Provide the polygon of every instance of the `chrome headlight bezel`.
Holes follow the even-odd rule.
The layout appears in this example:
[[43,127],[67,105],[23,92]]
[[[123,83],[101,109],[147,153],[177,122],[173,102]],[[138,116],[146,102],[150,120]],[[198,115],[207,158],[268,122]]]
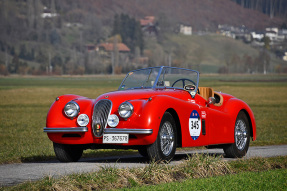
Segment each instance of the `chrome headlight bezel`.
[[134,110],[134,108],[132,104],[128,102],[124,102],[120,104],[118,108],[118,112],[120,116],[121,117],[125,119],[129,118],[132,114]]
[[79,112],[80,112],[80,108],[78,104],[76,102],[72,101],[71,101],[67,103],[64,108],[64,112],[66,116],[70,118],[74,118],[74,117],[78,116]]
[[84,114],[80,114],[77,119],[77,122],[79,126],[83,127],[87,126],[89,122],[89,118],[88,115]]

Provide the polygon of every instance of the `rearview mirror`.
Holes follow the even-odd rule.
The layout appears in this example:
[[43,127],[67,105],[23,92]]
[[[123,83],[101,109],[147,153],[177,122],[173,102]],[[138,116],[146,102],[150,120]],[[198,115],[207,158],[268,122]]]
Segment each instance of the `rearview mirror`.
[[184,88],[184,90],[188,91],[192,97],[193,99],[195,97],[196,93],[195,91],[196,87],[195,85],[185,85]]
[[189,91],[194,91],[196,89],[195,85],[185,85],[184,88],[184,90]]
[[215,104],[216,103],[216,99],[213,97],[209,97],[208,100],[208,104]]

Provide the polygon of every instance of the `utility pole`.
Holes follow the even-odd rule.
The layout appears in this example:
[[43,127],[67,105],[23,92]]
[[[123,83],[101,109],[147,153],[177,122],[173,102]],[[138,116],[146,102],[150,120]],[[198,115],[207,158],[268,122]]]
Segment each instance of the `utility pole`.
[[171,64],[172,60],[171,62],[172,57],[171,59],[171,53],[169,53],[168,58],[168,62],[170,68],[171,66]]

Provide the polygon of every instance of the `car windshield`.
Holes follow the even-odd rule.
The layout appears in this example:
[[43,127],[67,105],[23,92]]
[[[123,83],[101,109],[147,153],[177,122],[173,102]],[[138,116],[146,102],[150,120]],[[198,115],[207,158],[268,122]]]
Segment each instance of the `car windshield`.
[[196,71],[187,69],[172,67],[167,67],[161,66],[163,67],[155,67],[136,70],[129,72],[121,84],[119,88],[119,90],[123,90],[141,88],[175,88],[182,89],[187,85],[194,85],[197,90],[199,78],[199,73]]

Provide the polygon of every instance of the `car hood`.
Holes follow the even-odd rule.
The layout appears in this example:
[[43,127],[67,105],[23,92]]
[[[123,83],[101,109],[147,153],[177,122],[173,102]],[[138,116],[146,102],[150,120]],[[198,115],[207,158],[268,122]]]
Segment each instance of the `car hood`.
[[190,94],[186,91],[178,89],[135,89],[131,90],[125,90],[117,91],[106,93],[97,98],[97,100],[103,99],[116,100],[126,101],[130,100],[141,99],[146,99],[159,95],[171,96],[172,97],[184,100],[188,100],[192,98],[191,97]]

